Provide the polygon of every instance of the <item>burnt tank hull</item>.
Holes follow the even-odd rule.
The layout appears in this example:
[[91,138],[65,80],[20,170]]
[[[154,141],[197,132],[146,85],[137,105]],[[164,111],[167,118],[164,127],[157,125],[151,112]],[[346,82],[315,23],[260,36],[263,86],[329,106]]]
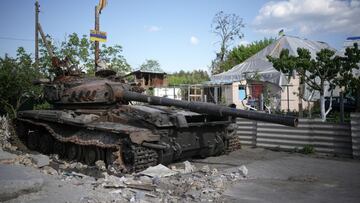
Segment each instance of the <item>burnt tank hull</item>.
[[104,160],[107,164],[115,167],[122,172],[139,171],[159,163],[166,164],[179,160],[194,157],[204,157],[220,155],[235,150],[240,147],[235,135],[236,126],[229,117],[217,117],[168,107],[149,105],[123,105],[116,108],[106,109],[87,109],[65,110],[64,109],[23,111],[18,114],[18,133],[30,149],[39,151],[46,154],[55,153],[66,159],[82,161],[89,165],[93,165],[98,160]]
[[[53,82],[44,85],[44,95],[47,101],[52,105],[52,109],[46,110],[32,110],[18,112],[17,132],[31,150],[37,150],[43,153],[56,153],[65,158],[72,160],[83,161],[87,164],[92,165],[98,160],[104,160],[107,164],[122,172],[139,171],[159,163],[167,164],[175,161],[192,157],[205,157],[218,155],[235,150],[240,147],[236,135],[235,117],[240,117],[293,126],[297,126],[297,118],[281,115],[273,115],[242,110],[208,103],[183,101],[145,95],[141,93],[138,86],[133,86],[119,81],[115,78],[85,77],[67,74],[58,76]],[[135,105],[131,102],[141,102],[141,105]]]

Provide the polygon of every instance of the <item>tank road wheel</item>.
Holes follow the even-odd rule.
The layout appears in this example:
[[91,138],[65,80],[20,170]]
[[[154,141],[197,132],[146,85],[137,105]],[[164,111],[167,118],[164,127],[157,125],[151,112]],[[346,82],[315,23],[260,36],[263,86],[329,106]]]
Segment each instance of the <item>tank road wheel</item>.
[[88,165],[94,165],[97,160],[101,159],[101,153],[99,148],[94,146],[87,146],[84,151],[84,162]]
[[66,153],[67,157],[69,160],[73,160],[80,161],[82,156],[82,149],[80,145],[72,144],[74,143],[69,143],[68,145],[67,143],[66,149]]
[[51,135],[45,132],[40,136],[39,148],[41,152],[45,154],[49,154],[52,153],[53,150],[54,140]]
[[38,131],[33,131],[29,132],[26,138],[26,142],[27,146],[30,150],[36,150],[38,148],[39,144],[39,136],[40,138]]
[[18,137],[19,137],[21,141],[24,141],[29,130],[27,125],[25,123],[18,120],[17,120],[15,124],[16,126],[16,133]]
[[105,161],[106,165],[110,165],[113,164],[113,163],[116,159],[115,155],[113,154],[115,151],[115,149],[110,148],[106,148],[108,149],[105,149]]
[[64,158],[66,154],[66,148],[65,144],[59,141],[55,141],[54,144],[54,152],[58,154],[60,158]]

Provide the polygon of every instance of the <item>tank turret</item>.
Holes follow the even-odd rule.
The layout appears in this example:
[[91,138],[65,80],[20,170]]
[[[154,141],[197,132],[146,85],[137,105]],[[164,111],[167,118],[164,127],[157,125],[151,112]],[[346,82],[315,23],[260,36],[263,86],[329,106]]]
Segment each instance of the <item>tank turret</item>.
[[147,103],[151,105],[170,106],[176,107],[189,110],[195,112],[214,116],[223,117],[231,116],[274,123],[295,127],[298,123],[297,117],[282,115],[275,115],[244,110],[209,103],[199,102],[193,102],[171,99],[162,97],[150,96],[142,94],[136,91],[134,87],[124,83],[116,82],[113,80],[102,78],[93,78],[92,80],[88,78],[73,77],[71,78],[63,78],[52,85],[47,85],[46,91],[49,92],[46,95],[48,101],[53,104],[58,108],[63,108],[72,109],[88,107],[89,108],[107,108],[119,104],[127,104],[132,101]]

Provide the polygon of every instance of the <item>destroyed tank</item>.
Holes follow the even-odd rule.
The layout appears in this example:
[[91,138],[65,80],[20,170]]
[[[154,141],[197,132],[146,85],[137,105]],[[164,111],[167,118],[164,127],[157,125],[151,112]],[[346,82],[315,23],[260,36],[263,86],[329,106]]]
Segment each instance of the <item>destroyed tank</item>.
[[236,134],[237,126],[235,122],[237,117],[292,126],[297,126],[297,118],[289,116],[269,114],[243,110],[210,103],[183,101],[160,97],[144,95],[138,85],[131,85],[114,76],[112,72],[108,70],[97,71],[96,77],[87,77],[70,68],[63,68],[68,65],[55,60],[56,78],[50,82],[42,82],[45,100],[52,105],[51,109],[45,110],[28,110],[19,112],[17,118],[17,132],[30,150],[35,150],[45,154],[54,153],[65,159],[80,161],[92,166],[98,159],[122,172],[128,172],[139,171],[159,163],[166,164],[179,160],[195,157],[206,157],[220,155],[238,149],[239,143]]

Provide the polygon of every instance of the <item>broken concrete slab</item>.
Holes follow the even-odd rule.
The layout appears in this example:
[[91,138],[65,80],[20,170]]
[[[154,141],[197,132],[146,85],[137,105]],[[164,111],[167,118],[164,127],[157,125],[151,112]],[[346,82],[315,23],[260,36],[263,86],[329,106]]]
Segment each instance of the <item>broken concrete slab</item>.
[[139,173],[145,175],[152,177],[156,177],[156,176],[161,178],[162,177],[166,177],[174,175],[178,173],[178,172],[172,170],[165,166],[161,164],[158,164],[158,165],[151,167],[150,167],[145,170]]
[[15,159],[17,156],[17,155],[4,151],[1,149],[0,150],[0,161],[7,160]]
[[35,155],[31,155],[31,158],[37,166],[39,168],[46,166],[50,164],[50,160],[48,156],[42,154],[39,154]]
[[248,170],[245,165],[241,165],[238,169],[240,173],[243,177],[246,177],[248,173]]
[[40,173],[35,169],[22,166],[18,165],[8,165],[0,164],[0,201],[4,201],[9,200],[23,194],[40,191],[44,183],[43,177],[41,173]]

